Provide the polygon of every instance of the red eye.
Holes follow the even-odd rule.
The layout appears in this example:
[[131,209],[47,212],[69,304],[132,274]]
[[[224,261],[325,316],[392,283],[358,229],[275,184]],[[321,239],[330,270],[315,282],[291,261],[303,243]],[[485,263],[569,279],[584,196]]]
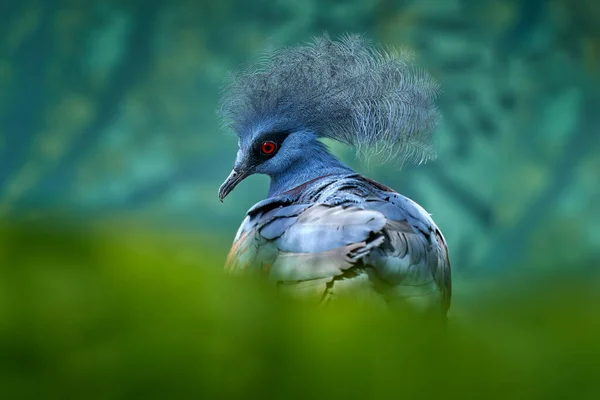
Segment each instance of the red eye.
[[266,155],[269,155],[273,153],[276,149],[276,145],[275,143],[270,141],[267,141],[263,143],[261,147],[261,152]]

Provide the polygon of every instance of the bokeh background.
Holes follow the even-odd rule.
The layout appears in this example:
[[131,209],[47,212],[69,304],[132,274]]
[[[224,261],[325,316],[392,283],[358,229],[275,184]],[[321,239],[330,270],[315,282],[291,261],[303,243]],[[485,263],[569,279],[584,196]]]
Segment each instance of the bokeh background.
[[[600,3],[596,0],[367,0],[347,1],[325,0],[143,0],[6,0],[0,2],[0,253],[0,348],[15,356],[6,382],[28,382],[28,370],[57,383],[41,372],[55,369],[62,378],[77,376],[83,388],[94,373],[130,366],[142,377],[121,393],[118,384],[110,394],[135,394],[155,378],[171,376],[159,368],[165,359],[178,363],[179,342],[198,350],[191,334],[178,337],[182,331],[200,329],[192,319],[218,325],[222,313],[204,291],[213,287],[191,270],[218,270],[246,209],[266,196],[268,179],[257,175],[246,180],[221,205],[216,191],[231,169],[236,150],[236,136],[222,130],[215,111],[226,73],[259,56],[267,46],[295,44],[326,32],[333,36],[356,31],[385,46],[408,47],[415,51],[417,64],[431,72],[444,89],[439,104],[444,119],[436,133],[437,161],[418,166],[362,165],[350,149],[332,143],[333,151],[359,172],[390,186],[420,203],[433,215],[449,243],[455,283],[453,314],[476,320],[474,306],[486,292],[511,293],[518,287],[527,292],[549,277],[596,282],[600,274]],[[131,366],[116,356],[137,334],[147,334],[150,341],[133,352]],[[73,350],[77,356],[64,369],[54,368],[52,361]],[[226,333],[248,325],[241,316],[221,327]],[[188,301],[201,291],[212,305],[209,310],[199,309],[198,301]],[[156,304],[147,302],[157,290],[166,304],[154,315]],[[91,351],[88,340],[111,337],[117,338]],[[153,315],[138,325],[118,325],[145,314]],[[589,349],[568,352],[568,360],[578,365],[572,354],[600,354]],[[176,358],[149,357],[156,348]],[[144,370],[144,354],[157,369]],[[564,310],[593,305],[587,300]],[[210,345],[225,346],[217,334]],[[537,343],[528,329],[530,341],[519,350]],[[265,307],[263,315],[280,315]],[[179,310],[172,319],[166,309]],[[247,349],[239,342],[234,352]]]
[[232,0],[210,1],[126,1],[30,0],[1,2],[0,17],[0,217],[19,214],[34,217],[56,211],[76,214],[78,218],[138,217],[209,234],[229,243],[247,208],[266,196],[267,177],[251,177],[220,205],[215,192],[230,170],[236,150],[236,138],[221,129],[215,111],[226,73],[255,58],[271,43],[284,45],[305,42],[326,31],[333,36],[356,31],[383,45],[412,48],[416,53],[418,65],[430,71],[442,84],[443,94],[439,103],[444,118],[435,138],[439,159],[424,166],[359,165],[350,149],[334,146],[336,153],[355,168],[416,200],[432,213],[449,241],[455,271],[458,276],[497,271],[553,260],[563,268],[599,257],[600,247],[600,126],[598,95],[600,72],[600,4],[594,0],[468,1],[258,1]]

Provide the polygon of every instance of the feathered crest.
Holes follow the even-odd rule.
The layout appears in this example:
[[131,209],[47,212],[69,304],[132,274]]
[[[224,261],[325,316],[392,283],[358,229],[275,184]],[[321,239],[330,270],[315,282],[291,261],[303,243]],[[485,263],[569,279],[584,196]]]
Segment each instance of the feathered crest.
[[434,102],[440,88],[429,74],[410,65],[413,56],[410,52],[376,48],[360,35],[348,35],[335,42],[325,35],[304,46],[295,46],[272,51],[255,63],[233,76],[224,89],[220,110],[225,125],[241,136],[245,135],[257,124],[269,123],[276,129],[308,129],[323,137],[330,138],[356,148],[359,154],[372,154],[421,162],[436,157],[430,140],[438,118],[438,112]]

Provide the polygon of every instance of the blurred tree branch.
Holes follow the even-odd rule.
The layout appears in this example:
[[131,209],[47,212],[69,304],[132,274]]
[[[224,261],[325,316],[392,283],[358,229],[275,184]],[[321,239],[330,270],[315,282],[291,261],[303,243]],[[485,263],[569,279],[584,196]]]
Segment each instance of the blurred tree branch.
[[494,215],[491,207],[473,193],[473,191],[463,186],[454,180],[441,168],[439,164],[432,163],[424,170],[433,181],[451,198],[455,200],[458,205],[468,210],[475,220],[484,227],[488,228],[494,225]]
[[154,38],[154,26],[162,5],[161,1],[150,1],[138,7],[132,7],[136,12],[134,21],[120,62],[115,66],[109,86],[98,98],[98,108],[95,116],[85,130],[73,139],[65,153],[54,168],[50,170],[37,187],[32,189],[35,193],[54,194],[66,190],[71,183],[73,174],[79,161],[92,149],[114,117],[118,112],[121,102],[130,89],[146,77],[153,54],[152,45]]
[[[33,139],[42,126],[47,103],[46,78],[47,61],[53,49],[52,36],[52,23],[57,1],[51,0],[41,2],[40,18],[35,30],[23,41],[15,51],[12,61],[15,72],[15,79],[9,92],[11,96],[8,109],[0,119],[0,130],[3,134],[5,140],[0,156],[0,190],[4,189],[11,174],[25,162]],[[14,2],[7,2],[1,9],[8,14],[4,15],[2,20],[31,11],[28,3],[23,6]]]
[[600,143],[600,121],[597,115],[597,111],[600,107],[600,99],[596,93],[588,93],[585,100],[579,129],[572,133],[568,142],[565,146],[561,158],[554,164],[551,174],[554,178],[530,204],[525,215],[514,225],[506,227],[500,231],[492,241],[492,247],[478,264],[482,267],[475,269],[481,273],[497,272],[502,269],[517,265],[524,255],[529,244],[528,239],[532,237],[540,226],[545,218],[552,218],[551,211],[573,181],[579,162],[585,158],[587,154],[598,150]]
[[[222,159],[222,155],[216,155],[211,157],[195,158],[181,164],[176,171],[169,175],[160,179],[156,179],[144,185],[141,185],[133,190],[125,199],[113,204],[102,207],[101,212],[105,212],[109,210],[122,210],[142,207],[152,201],[160,198],[173,189],[188,182],[198,179],[199,171],[208,171]],[[219,184],[215,184],[215,199]]]

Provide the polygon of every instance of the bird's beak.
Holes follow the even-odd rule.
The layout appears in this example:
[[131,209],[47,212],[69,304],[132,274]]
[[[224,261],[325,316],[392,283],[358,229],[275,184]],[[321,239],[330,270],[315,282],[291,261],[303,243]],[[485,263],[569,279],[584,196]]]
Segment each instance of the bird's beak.
[[219,199],[222,203],[225,197],[243,180],[249,175],[249,171],[247,169],[239,168],[234,167],[229,175],[220,187],[218,193]]

